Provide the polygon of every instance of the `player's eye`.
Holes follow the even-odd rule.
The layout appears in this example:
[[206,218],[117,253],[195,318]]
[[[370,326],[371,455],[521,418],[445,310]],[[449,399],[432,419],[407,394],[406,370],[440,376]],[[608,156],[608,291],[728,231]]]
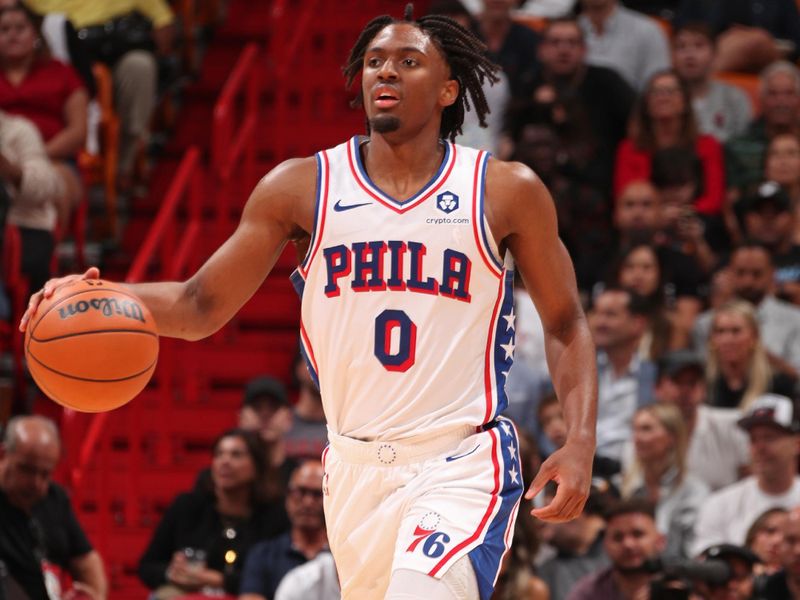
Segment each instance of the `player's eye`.
[[415,59],[411,58],[407,58],[403,60],[403,65],[409,67],[413,67],[418,65],[418,63]]
[[371,68],[375,68],[379,67],[381,63],[380,59],[376,57],[372,57],[367,60],[367,66]]

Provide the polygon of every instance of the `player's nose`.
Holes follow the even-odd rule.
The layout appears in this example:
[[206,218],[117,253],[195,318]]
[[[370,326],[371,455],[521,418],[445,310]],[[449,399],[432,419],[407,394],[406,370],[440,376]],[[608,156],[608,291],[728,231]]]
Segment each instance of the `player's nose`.
[[377,73],[378,79],[384,81],[391,81],[396,80],[398,76],[398,72],[395,66],[394,60],[390,58],[382,63],[380,68]]

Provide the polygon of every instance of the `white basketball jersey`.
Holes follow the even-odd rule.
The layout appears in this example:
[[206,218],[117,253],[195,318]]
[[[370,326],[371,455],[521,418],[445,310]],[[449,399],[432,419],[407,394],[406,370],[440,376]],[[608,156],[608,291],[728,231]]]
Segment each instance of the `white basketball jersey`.
[[504,266],[483,214],[484,183],[488,153],[446,142],[443,161],[437,173],[415,196],[401,202],[385,194],[368,178],[358,147],[366,139],[355,137],[345,143],[317,154],[317,202],[314,229],[308,253],[292,278],[302,298],[301,346],[320,390],[329,428],[336,434],[367,440],[395,439],[447,430],[463,425],[480,426],[494,419],[507,405],[504,386],[514,351],[513,270]]

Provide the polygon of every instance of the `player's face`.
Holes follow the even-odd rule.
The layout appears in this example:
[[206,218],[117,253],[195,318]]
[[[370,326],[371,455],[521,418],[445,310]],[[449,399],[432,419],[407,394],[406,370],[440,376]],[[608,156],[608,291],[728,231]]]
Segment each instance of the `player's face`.
[[663,537],[658,532],[652,518],[647,515],[635,513],[616,516],[608,523],[604,540],[605,549],[615,569],[623,571],[634,571],[641,569],[645,560],[659,553],[663,548]]
[[219,441],[214,451],[211,468],[212,478],[215,487],[221,489],[233,489],[244,486],[249,486],[256,478],[256,468],[253,460],[243,439],[237,436],[228,436]]
[[675,37],[673,48],[673,62],[676,72],[687,81],[701,81],[708,75],[714,56],[714,51],[711,41],[705,36],[699,33],[690,31],[682,31]]
[[438,117],[443,109],[455,102],[458,94],[458,85],[456,81],[449,79],[449,68],[440,52],[428,36],[415,26],[408,24],[394,24],[384,28],[369,43],[364,57],[362,87],[365,109],[372,131],[382,135],[403,132],[417,133],[426,126],[435,126],[438,133],[439,121]]
[[0,461],[0,487],[8,497],[12,504],[24,510],[29,510],[46,495],[53,471],[57,465],[59,458],[59,446],[54,443],[32,447],[27,444],[21,444],[12,452],[4,454]]

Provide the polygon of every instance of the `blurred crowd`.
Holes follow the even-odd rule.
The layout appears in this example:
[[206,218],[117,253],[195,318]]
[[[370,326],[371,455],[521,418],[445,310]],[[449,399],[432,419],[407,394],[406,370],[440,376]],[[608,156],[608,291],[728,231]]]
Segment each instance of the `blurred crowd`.
[[[523,504],[494,597],[505,600],[657,599],[800,600],[800,386],[800,17],[796,0],[436,0],[429,11],[450,16],[477,32],[502,70],[500,83],[485,89],[492,111],[485,128],[468,116],[460,142],[530,166],[550,189],[559,217],[560,236],[571,257],[598,353],[599,412],[593,488],[584,514],[572,523],[537,523]],[[0,169],[3,216],[23,232],[25,270],[34,289],[49,276],[53,244],[84,196],[77,157],[92,148],[93,63],[105,63],[111,73],[121,122],[117,183],[122,191],[133,187],[153,108],[174,56],[172,14],[160,0],[85,2],[32,0],[26,5],[0,0]],[[327,548],[322,503],[325,484],[320,456],[327,439],[319,395],[300,359],[296,362],[296,395],[269,377],[255,379],[244,389],[238,427],[223,433],[214,445],[209,469],[199,473],[194,489],[177,497],[164,513],[139,564],[139,575],[157,600],[197,596],[239,596],[244,600],[338,598],[335,568]],[[72,595],[105,598],[108,590],[99,560],[74,519],[64,494],[48,480],[60,453],[56,432],[39,418],[20,417],[6,428],[0,463],[0,559],[32,598],[45,598],[39,563],[43,523],[64,522],[49,560],[74,575]],[[519,426],[524,476],[529,484],[541,461],[566,441],[566,426],[548,376],[541,323],[521,281],[516,289],[515,364],[507,380],[508,412]],[[555,491],[549,488],[532,502],[543,504]]]

